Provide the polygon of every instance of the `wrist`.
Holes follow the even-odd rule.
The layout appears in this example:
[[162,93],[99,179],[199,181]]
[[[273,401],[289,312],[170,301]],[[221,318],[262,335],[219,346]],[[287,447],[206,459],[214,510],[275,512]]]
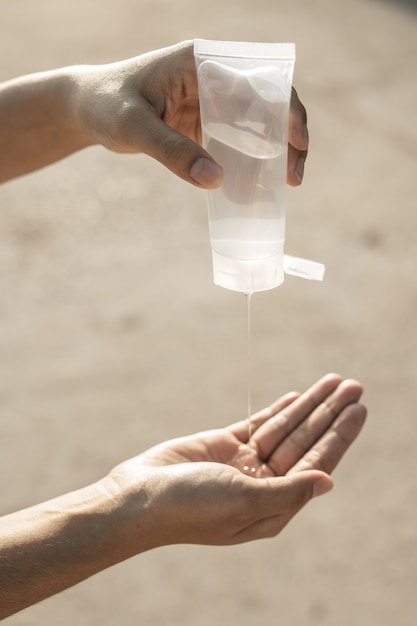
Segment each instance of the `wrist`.
[[61,81],[62,91],[64,97],[66,113],[71,132],[80,149],[94,145],[97,143],[89,131],[88,125],[86,122],[91,114],[92,104],[88,98],[89,86],[89,66],[71,66],[57,71],[57,79]]
[[145,476],[141,482],[136,476],[134,485],[115,479],[113,475],[109,475],[94,484],[94,489],[98,495],[98,507],[91,513],[99,515],[100,533],[103,543],[98,549],[106,551],[108,559],[113,562],[106,563],[106,567],[156,547],[160,546],[155,511],[149,512],[149,503],[152,489]]

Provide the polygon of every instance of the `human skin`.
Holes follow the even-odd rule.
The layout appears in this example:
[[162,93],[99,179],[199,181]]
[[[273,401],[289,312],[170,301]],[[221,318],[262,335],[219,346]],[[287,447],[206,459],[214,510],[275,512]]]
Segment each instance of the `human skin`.
[[[156,159],[177,175],[190,183],[203,188],[213,188],[222,184],[222,170],[202,147],[198,90],[192,40],[127,60],[105,65],[67,67],[25,76],[0,84],[0,183],[41,168],[89,146],[100,145],[119,153],[144,153]],[[293,89],[289,125],[288,180],[289,185],[299,185],[302,179],[308,147],[308,137],[306,111]]]
[[117,466],[96,483],[38,505],[0,518],[0,619],[64,590],[117,563],[153,548],[173,544],[231,545],[277,535],[311,498],[327,493],[334,486],[330,474],[359,433],[366,417],[366,410],[359,402],[362,392],[360,383],[329,373],[303,394],[289,393],[252,418],[250,441],[247,420],[225,427],[162,443]]
[[[359,402],[363,390],[359,383],[331,373],[302,394],[289,393],[253,417],[249,442],[247,420],[226,427],[163,443],[117,466],[97,482],[49,501],[0,518],[0,620],[65,589],[113,565],[155,547],[181,543],[229,545],[277,535],[310,498],[324,494],[333,486],[330,474],[359,433],[367,412]],[[204,189],[221,185],[222,171],[200,144],[201,136],[199,106],[192,42],[184,43],[122,62],[99,66],[76,66],[27,76],[0,84],[0,183],[49,165],[91,145],[101,145],[118,153],[144,153],[156,159],[183,179]],[[288,164],[288,184],[297,185],[301,182],[308,148],[308,135],[305,110],[294,90],[290,109]]]

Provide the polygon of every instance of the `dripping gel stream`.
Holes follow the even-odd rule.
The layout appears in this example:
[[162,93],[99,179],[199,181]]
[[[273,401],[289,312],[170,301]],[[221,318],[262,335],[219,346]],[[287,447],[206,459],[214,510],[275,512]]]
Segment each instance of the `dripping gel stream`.
[[252,380],[252,365],[251,342],[251,313],[252,293],[245,293],[246,306],[247,312],[247,410],[248,432],[248,440],[249,442],[252,434],[251,409],[251,402]]
[[241,442],[236,453],[229,463],[244,473],[255,478],[260,475],[259,471],[262,465],[257,458],[256,448],[252,446],[250,440],[254,431],[254,427],[251,414],[252,369],[251,330],[251,306],[253,293],[249,292],[244,292],[247,318],[247,343],[246,366],[247,388],[247,403],[246,426],[246,433],[240,438]]
[[239,466],[242,471],[252,476],[256,476],[258,467],[254,465],[253,461],[251,458],[250,445],[250,441],[253,430],[253,426],[251,416],[251,402],[252,380],[252,361],[251,338],[251,306],[253,293],[247,292],[245,294],[247,318],[247,425],[248,433],[247,444],[245,452],[239,455]]

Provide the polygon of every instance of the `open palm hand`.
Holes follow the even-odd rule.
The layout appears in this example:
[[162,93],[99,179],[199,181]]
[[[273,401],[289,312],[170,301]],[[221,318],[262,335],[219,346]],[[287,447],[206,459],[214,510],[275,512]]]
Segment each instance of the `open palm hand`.
[[342,380],[339,376],[331,374],[321,379],[303,394],[289,393],[248,420],[244,420],[222,429],[213,430],[174,440],[156,446],[139,457],[145,463],[157,466],[189,462],[212,462],[230,465],[255,477],[283,476],[292,472],[310,469],[317,469],[330,474],[361,429],[365,416],[364,406],[357,404],[362,392],[362,386],[355,380]]
[[332,488],[332,480],[329,476],[360,431],[367,412],[358,401],[363,391],[360,383],[331,374],[317,382],[304,394],[289,393],[269,407],[253,416],[250,421],[244,420],[221,429],[216,429],[162,443],[118,466],[108,475],[120,494],[130,493],[132,502],[147,503],[146,509],[153,512],[149,532],[157,537],[153,546],[173,543],[230,544],[276,535],[312,497],[325,493]]

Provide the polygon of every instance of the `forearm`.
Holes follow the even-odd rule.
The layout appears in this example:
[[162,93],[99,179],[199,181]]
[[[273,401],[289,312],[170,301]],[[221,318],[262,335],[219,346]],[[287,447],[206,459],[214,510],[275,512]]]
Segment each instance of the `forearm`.
[[75,67],[30,75],[0,84],[0,183],[44,167],[94,143],[79,127],[75,121],[72,110],[72,97],[76,86],[77,72]]
[[151,547],[151,531],[145,529],[145,515],[141,515],[147,496],[138,494],[129,504],[111,490],[111,483],[104,481],[47,502],[4,517],[0,519],[0,620],[76,584],[102,570]]

